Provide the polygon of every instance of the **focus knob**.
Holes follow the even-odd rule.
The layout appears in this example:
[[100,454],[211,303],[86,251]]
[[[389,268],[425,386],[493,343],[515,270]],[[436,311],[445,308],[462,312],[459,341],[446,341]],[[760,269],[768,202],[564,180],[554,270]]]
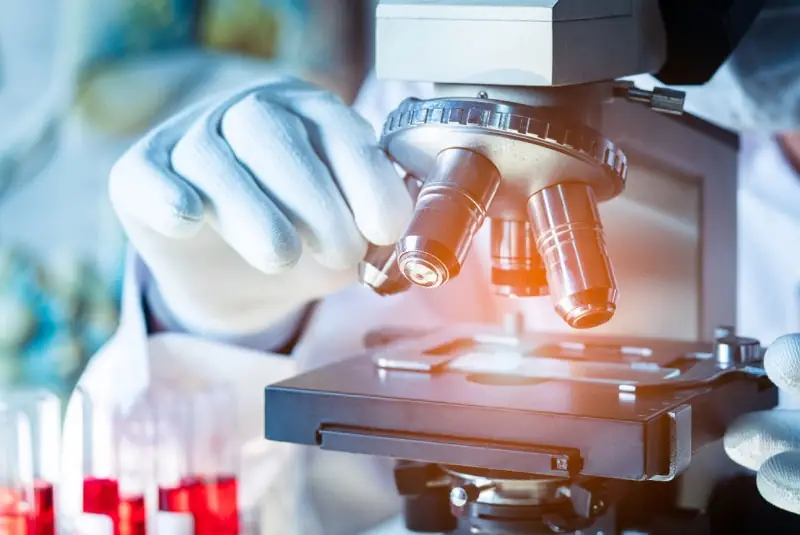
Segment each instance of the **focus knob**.
[[715,358],[719,365],[728,366],[746,365],[761,359],[762,349],[760,342],[756,339],[733,336],[729,335],[716,340],[714,352]]

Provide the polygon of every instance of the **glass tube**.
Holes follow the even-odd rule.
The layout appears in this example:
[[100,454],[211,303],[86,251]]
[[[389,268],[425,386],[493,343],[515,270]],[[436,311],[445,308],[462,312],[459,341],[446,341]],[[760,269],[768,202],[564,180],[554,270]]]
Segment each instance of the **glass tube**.
[[193,517],[195,535],[237,535],[239,531],[238,488],[239,444],[235,442],[234,402],[232,389],[222,386],[214,386],[199,390],[176,392],[161,399],[158,406],[158,424],[157,473],[159,488],[159,508],[161,512],[190,513]]
[[61,419],[60,402],[56,396],[43,389],[7,391],[0,400],[0,473],[0,533],[12,535],[55,535],[55,499],[54,486],[59,479]]
[[35,508],[34,501],[34,486],[31,435],[31,426],[26,416],[4,406],[0,410],[0,532],[10,535],[29,535],[29,519]]
[[126,427],[130,421],[130,415],[124,414],[117,409],[96,403],[85,391],[80,391],[80,398],[83,420],[83,513],[107,516],[112,520],[113,535],[146,535],[146,507],[145,502],[146,464],[136,447],[138,438]]
[[114,423],[117,451],[117,472],[120,504],[119,513],[119,535],[142,535],[146,534],[147,516],[147,491],[153,477],[152,471],[155,436],[152,424],[152,417],[149,406],[144,399],[134,404],[130,410],[124,412],[118,408],[114,412]]
[[189,451],[191,442],[190,425],[188,421],[190,417],[190,403],[178,390],[161,391],[153,398],[155,418],[156,440],[156,477],[159,499],[159,512],[191,515],[191,508],[189,502],[189,491],[185,484],[190,478],[189,461]]

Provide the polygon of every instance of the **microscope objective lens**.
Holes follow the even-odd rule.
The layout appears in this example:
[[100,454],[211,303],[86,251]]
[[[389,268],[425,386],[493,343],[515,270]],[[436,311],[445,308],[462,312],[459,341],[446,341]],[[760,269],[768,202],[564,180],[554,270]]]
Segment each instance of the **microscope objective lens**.
[[[395,295],[404,292],[410,288],[413,283],[422,286],[430,286],[436,284],[433,280],[434,274],[403,273],[398,262],[398,254],[396,244],[380,246],[370,244],[366,254],[359,266],[359,280],[365,286],[371,289],[377,294],[383,296]],[[420,181],[409,174],[405,179],[405,186],[415,204],[421,187]],[[406,269],[414,271],[410,266]]]
[[423,253],[416,257],[405,257],[402,267],[404,275],[412,282],[416,285],[428,288],[438,287],[445,282],[447,275],[431,261],[427,261]]
[[531,297],[544,296],[549,294],[545,269],[536,247],[535,239],[529,221],[508,220],[492,218],[491,223],[491,247],[492,259],[491,280],[493,288],[495,294],[507,297]]
[[557,312],[567,324],[576,329],[588,329],[604,324],[612,318],[616,309],[617,285],[607,251],[601,222],[593,190],[586,184],[574,182],[559,184],[540,191],[531,197],[528,205],[531,224],[537,247],[546,271],[549,290]]
[[492,163],[481,155],[465,149],[448,149],[438,155],[435,168],[424,184],[419,194],[413,219],[405,235],[397,244],[398,262],[404,276],[415,285],[430,288],[441,286],[458,275],[475,236],[485,220],[487,210],[499,187],[500,175]]

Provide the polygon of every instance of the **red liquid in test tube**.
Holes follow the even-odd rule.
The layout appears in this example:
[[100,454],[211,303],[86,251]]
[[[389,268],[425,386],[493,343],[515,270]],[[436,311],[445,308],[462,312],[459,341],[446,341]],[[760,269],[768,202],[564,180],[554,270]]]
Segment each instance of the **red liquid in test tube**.
[[60,447],[60,403],[57,397],[48,392],[40,390],[19,390],[6,393],[0,401],[0,535],[55,535],[55,497],[52,483],[58,479]]
[[[84,513],[103,515],[110,518],[113,526],[113,535],[146,535],[146,509],[143,477],[147,475],[145,472],[132,476],[119,468],[131,452],[123,448],[122,418],[119,413],[110,411],[95,405],[85,393],[81,393],[83,408],[84,443],[83,448],[84,461],[83,508]],[[141,461],[137,458],[127,460],[134,463]]]
[[55,531],[54,496],[53,486],[45,483],[35,483],[30,500],[26,498],[27,492],[21,491],[15,491],[8,488],[0,489],[0,535],[53,535]]
[[29,533],[33,535],[53,535],[55,532],[55,502],[53,485],[42,481],[37,481],[34,486],[34,505],[33,514],[29,520]]
[[95,478],[86,478],[83,485],[84,499],[84,512],[103,515],[110,517],[114,526],[114,535],[146,535],[146,511],[145,500],[143,496],[125,497],[120,497],[119,485],[116,480]]
[[173,393],[172,397],[164,396],[159,402],[157,412],[157,475],[159,486],[159,509],[164,512],[192,514],[195,535],[237,535],[240,529],[237,479],[239,447],[232,439],[235,435],[232,396],[229,389],[218,387],[191,393]]
[[159,506],[161,511],[170,512],[182,512],[191,514],[195,518],[195,535],[238,534],[239,530],[238,505],[238,488],[236,476],[223,477],[214,480],[200,479],[185,479],[178,488],[163,488],[159,490]]
[[[28,535],[28,523],[29,519],[28,508],[23,491],[16,491],[6,488],[0,489],[0,534],[5,535]],[[5,480],[3,484],[8,484]],[[6,421],[1,423],[5,425]]]

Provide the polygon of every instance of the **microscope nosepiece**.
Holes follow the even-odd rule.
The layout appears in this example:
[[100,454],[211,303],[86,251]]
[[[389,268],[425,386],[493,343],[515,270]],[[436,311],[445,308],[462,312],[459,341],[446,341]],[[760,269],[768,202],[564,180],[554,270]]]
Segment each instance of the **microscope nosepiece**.
[[608,256],[601,222],[594,193],[591,186],[576,182],[568,182],[549,187],[534,194],[529,200],[528,206],[530,219],[538,250],[545,267],[549,289],[557,312],[567,324],[576,329],[585,329],[602,325],[612,318],[616,310],[617,288],[612,266]]
[[458,275],[475,236],[486,218],[486,212],[499,187],[500,175],[494,165],[484,157],[468,150],[455,148],[439,153],[433,173],[426,179],[418,198],[413,219],[404,237],[398,242],[397,251],[400,269],[406,278],[415,285],[430,288],[438,287]]

